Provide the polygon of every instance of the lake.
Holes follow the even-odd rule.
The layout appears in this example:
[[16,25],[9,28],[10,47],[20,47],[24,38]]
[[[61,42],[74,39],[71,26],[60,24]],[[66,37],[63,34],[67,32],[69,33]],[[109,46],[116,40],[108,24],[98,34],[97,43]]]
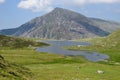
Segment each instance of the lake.
[[67,50],[62,47],[67,46],[79,46],[77,45],[82,46],[87,46],[91,44],[87,42],[82,42],[68,41],[63,41],[55,40],[57,41],[49,40],[44,40],[46,41],[41,41],[49,44],[50,44],[50,46],[37,48],[37,51],[42,52],[48,52],[52,53],[59,54],[66,56],[78,56],[79,55],[84,57],[88,60],[94,62],[101,61],[105,61],[103,60],[109,59],[109,56],[107,55],[95,52],[80,51],[77,51]]

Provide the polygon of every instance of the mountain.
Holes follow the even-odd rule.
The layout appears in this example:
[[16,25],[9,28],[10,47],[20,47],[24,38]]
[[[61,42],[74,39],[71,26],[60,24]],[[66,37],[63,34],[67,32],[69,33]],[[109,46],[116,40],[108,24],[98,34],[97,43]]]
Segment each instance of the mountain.
[[87,17],[83,15],[76,12],[71,11],[66,9],[60,8],[55,8],[55,9],[47,14],[44,15],[40,17],[38,17],[24,24],[17,28],[13,29],[2,30],[1,29],[0,34],[12,35],[15,36],[19,36],[31,38],[40,38],[57,39],[74,39],[85,38],[99,36],[105,36],[109,34],[111,32],[119,28],[120,28],[120,24],[103,20],[96,19],[90,18]]
[[8,29],[0,30],[0,33],[6,35],[10,35],[14,34],[17,30],[17,28],[11,28],[13,29]]
[[99,28],[110,33],[116,31],[114,30],[120,29],[120,23],[116,23],[118,22],[104,20],[95,18],[89,18],[94,22],[94,26],[95,25]]

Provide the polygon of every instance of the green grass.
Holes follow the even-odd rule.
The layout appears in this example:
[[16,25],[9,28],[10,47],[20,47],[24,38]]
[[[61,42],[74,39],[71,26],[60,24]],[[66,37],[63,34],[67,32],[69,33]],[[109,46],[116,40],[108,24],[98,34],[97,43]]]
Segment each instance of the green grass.
[[28,68],[22,67],[18,65],[11,63],[7,62],[9,61],[4,60],[4,59],[0,54],[0,80],[29,80],[27,79],[32,80],[32,76],[31,78],[32,74],[32,72],[30,72],[30,70]]
[[[31,71],[34,75],[32,77],[33,79],[31,80],[88,80],[119,80],[120,78],[120,66],[118,65],[110,65],[97,63],[93,63],[86,60],[83,57],[79,56],[71,57],[73,56],[68,56],[68,57],[61,55],[54,54],[50,53],[46,53],[36,52],[34,50],[30,49],[10,49],[6,50],[2,49],[4,50],[0,50],[0,54],[5,58],[5,60],[9,61],[11,63],[17,64],[26,68],[30,69]],[[98,75],[97,70],[102,70],[106,72],[103,74],[99,74]],[[10,79],[6,79],[4,80],[8,80]]]
[[[94,63],[85,63],[83,64],[61,64],[63,65],[59,64],[55,64],[40,65],[42,64],[27,66],[27,67],[31,69],[36,75],[35,79],[37,80],[41,79],[42,80],[77,80],[75,79],[80,80],[88,80],[86,79],[95,80],[118,80],[120,79],[119,74],[120,76],[120,72],[118,71],[119,69],[120,71],[119,66],[111,66],[105,65]],[[99,74],[98,75],[97,70],[102,70],[106,72],[103,74]]]
[[42,42],[36,42],[30,39],[26,39],[22,38],[13,37],[2,35],[0,35],[0,47],[4,47],[15,48],[20,48],[29,47],[42,46],[48,46],[50,45]]
[[63,63],[63,64],[68,62],[69,63],[81,63],[85,61],[85,60],[80,58],[80,59],[76,57],[75,56],[73,60],[73,57],[69,57],[61,55],[49,53],[45,53],[35,52],[34,50],[30,49],[19,49],[15,50],[17,49],[11,49],[13,50],[9,49],[7,50],[0,50],[1,55],[5,57],[4,58],[8,61],[13,62],[11,63],[16,63],[21,65],[32,64],[52,64],[59,63]]

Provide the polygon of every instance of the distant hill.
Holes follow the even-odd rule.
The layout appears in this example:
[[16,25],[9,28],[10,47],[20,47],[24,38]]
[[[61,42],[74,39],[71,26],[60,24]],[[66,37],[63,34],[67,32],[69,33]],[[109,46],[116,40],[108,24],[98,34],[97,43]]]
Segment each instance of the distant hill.
[[0,30],[0,33],[6,35],[11,35],[15,33],[18,29],[17,28],[13,28],[11,29],[6,29]]
[[48,44],[40,42],[35,42],[31,40],[28,40],[20,38],[13,37],[2,35],[0,35],[0,47],[4,47],[15,48],[23,48],[24,47],[35,46],[33,47],[38,46],[48,46]]
[[120,24],[118,23],[102,20],[101,19],[89,18],[83,15],[76,12],[71,11],[66,9],[60,8],[55,8],[54,10],[49,13],[42,16],[36,18],[24,24],[17,28],[13,29],[1,30],[0,33],[1,34],[17,36],[19,36],[31,38],[39,38],[56,39],[68,39],[66,40],[73,39],[86,38],[98,36],[106,36],[113,31],[118,29],[119,27],[120,29]]

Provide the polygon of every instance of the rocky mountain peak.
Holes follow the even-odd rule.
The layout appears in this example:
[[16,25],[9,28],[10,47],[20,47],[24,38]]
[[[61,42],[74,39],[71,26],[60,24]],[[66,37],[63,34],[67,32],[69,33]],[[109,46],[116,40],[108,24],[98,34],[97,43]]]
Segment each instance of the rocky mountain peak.
[[[103,19],[103,22],[95,19],[94,20],[85,16],[81,14],[70,10],[57,7],[54,10],[42,16],[36,18],[24,24],[19,27],[14,29],[4,30],[0,31],[1,34],[8,34],[9,31],[9,35],[20,36],[34,38],[39,38],[56,39],[74,39],[85,38],[99,36],[104,36],[108,35],[110,30],[106,30],[106,27],[110,28],[112,27],[106,26],[106,24],[108,24],[114,26],[115,29],[117,29],[119,25],[113,25],[112,23],[106,22],[105,24],[104,21]],[[103,26],[105,25],[105,26],[105,30]],[[100,24],[102,24],[104,23],[104,25],[102,25]],[[111,31],[113,30],[112,28]]]

